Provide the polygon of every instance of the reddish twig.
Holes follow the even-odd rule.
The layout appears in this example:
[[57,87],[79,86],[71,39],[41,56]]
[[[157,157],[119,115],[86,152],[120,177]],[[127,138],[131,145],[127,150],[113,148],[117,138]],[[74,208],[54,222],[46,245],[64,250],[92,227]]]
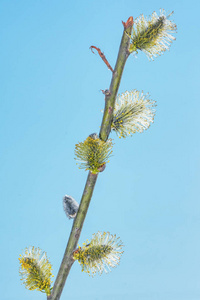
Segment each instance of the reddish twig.
[[94,46],[91,46],[90,48],[93,53],[95,52],[92,50],[93,48],[96,49],[99,55],[107,66],[109,70],[110,69],[114,74],[114,71],[111,66],[108,62],[105,56],[102,51],[98,48]]

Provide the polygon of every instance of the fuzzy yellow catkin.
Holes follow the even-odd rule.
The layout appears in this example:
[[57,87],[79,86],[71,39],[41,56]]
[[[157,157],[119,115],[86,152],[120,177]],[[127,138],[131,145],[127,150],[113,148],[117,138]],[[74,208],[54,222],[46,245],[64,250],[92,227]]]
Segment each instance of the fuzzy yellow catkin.
[[108,162],[112,152],[112,140],[110,139],[105,142],[100,139],[96,135],[94,136],[88,136],[86,140],[85,141],[75,145],[75,150],[76,160],[79,161],[79,168],[89,170],[93,173],[97,173],[101,171],[102,166]]
[[136,90],[129,92],[127,91],[118,96],[116,100],[111,127],[112,130],[116,132],[120,139],[122,137],[124,138],[137,132],[142,132],[148,128],[154,120],[156,102],[150,99],[148,94],[144,94]]
[[176,24],[169,20],[169,17],[173,14],[166,15],[164,9],[160,9],[160,16],[157,15],[156,12],[153,12],[149,19],[142,14],[142,15],[135,19],[132,31],[130,44],[129,51],[130,53],[135,52],[139,50],[143,51],[147,56],[148,58],[153,60],[154,57],[161,55],[164,51],[169,50],[170,45],[175,38],[172,34],[176,33]]
[[82,247],[80,247],[75,251],[73,256],[74,260],[78,260],[78,261],[82,268],[82,270],[92,276],[94,276],[97,272],[101,275],[103,271],[106,273],[111,270],[110,268],[116,267],[120,261],[120,257],[123,253],[122,248],[123,246],[121,241],[116,236],[111,234],[108,232],[98,232],[93,235],[91,242],[88,241],[84,243]]
[[51,291],[51,277],[53,277],[52,272],[52,267],[48,259],[47,258],[46,253],[41,250],[40,248],[30,247],[25,249],[23,254],[19,256],[20,267],[19,274],[20,272],[21,279],[26,288],[30,290],[36,290],[44,292],[48,295],[50,295]]

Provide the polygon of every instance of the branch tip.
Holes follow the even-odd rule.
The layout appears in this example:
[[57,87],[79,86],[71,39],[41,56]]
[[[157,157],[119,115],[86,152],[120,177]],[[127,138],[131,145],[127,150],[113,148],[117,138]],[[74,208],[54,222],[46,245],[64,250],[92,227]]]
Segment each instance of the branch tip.
[[124,29],[126,29],[133,26],[133,18],[131,15],[126,22],[121,21],[123,22],[122,23],[124,27]]

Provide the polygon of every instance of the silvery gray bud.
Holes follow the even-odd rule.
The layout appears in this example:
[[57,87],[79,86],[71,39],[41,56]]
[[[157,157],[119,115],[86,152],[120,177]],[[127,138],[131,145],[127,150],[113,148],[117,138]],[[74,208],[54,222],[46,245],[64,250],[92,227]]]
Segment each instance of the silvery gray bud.
[[74,217],[76,216],[79,206],[79,205],[75,200],[75,199],[68,195],[65,195],[63,199],[63,208],[65,212],[67,217],[70,219],[76,218]]
[[97,133],[93,133],[88,136],[91,137],[93,139],[98,139],[99,137]]

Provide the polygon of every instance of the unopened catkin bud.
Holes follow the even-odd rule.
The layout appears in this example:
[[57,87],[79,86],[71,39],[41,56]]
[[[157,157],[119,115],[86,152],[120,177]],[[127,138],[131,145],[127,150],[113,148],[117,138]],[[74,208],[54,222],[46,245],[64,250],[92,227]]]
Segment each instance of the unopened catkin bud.
[[93,133],[88,136],[94,139],[98,139],[99,137],[97,133]]
[[65,212],[67,217],[70,219],[75,218],[76,215],[79,207],[79,205],[75,200],[75,199],[68,195],[65,195],[63,198],[63,208]]

